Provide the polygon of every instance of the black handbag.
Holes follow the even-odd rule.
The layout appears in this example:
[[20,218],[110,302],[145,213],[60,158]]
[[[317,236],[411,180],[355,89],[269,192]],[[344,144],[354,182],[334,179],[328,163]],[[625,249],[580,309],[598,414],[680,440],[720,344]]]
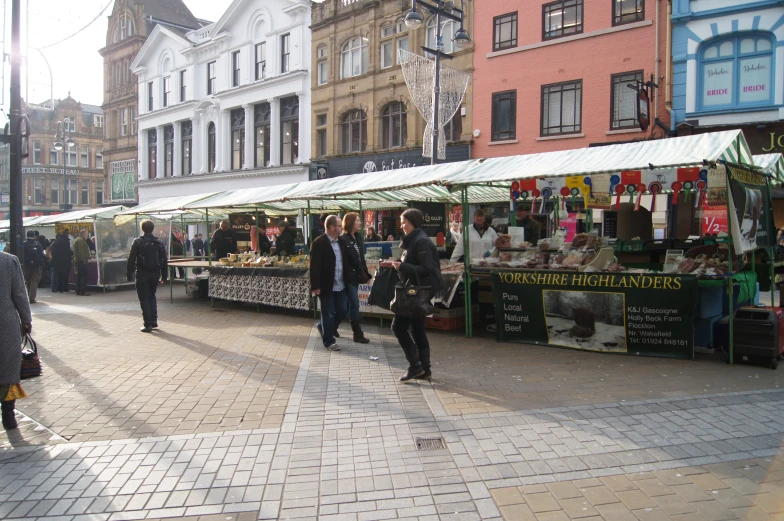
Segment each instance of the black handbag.
[[390,308],[395,314],[411,318],[423,318],[433,314],[434,310],[434,305],[433,301],[434,293],[431,286],[422,286],[419,280],[418,274],[415,273],[418,285],[400,282],[395,285],[395,297],[391,303]]
[[397,272],[394,268],[384,267],[380,267],[376,272],[375,278],[368,298],[368,304],[372,306],[377,306],[386,310],[390,310],[390,304],[395,296],[395,287],[399,280]]
[[21,380],[42,375],[42,367],[40,358],[38,354],[38,349],[37,344],[33,339],[30,333],[27,333],[24,338],[22,348]]

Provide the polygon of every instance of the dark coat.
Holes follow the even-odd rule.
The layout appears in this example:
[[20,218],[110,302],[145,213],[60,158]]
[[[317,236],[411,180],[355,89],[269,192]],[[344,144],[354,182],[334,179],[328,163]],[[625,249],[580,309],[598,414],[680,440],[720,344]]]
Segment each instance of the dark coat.
[[[138,280],[159,280],[160,277],[167,282],[169,274],[166,250],[162,242],[152,234],[145,234],[135,239],[132,245],[127,264],[127,280],[132,282],[134,271]],[[144,269],[139,258],[141,252],[141,248],[145,242],[150,240],[155,241],[158,248],[161,261],[161,266],[160,273],[148,271]]]
[[65,271],[70,269],[71,265],[72,252],[71,250],[69,241],[67,237],[63,235],[63,236],[57,238],[51,247],[50,252],[52,258],[51,263],[52,267],[54,267],[56,271]]
[[361,283],[359,274],[364,273],[369,281],[370,277],[365,258],[364,246],[358,232],[353,237],[347,234],[340,235],[338,239],[339,240],[344,261],[344,282],[353,286],[357,286]]
[[438,252],[435,245],[421,228],[417,228],[411,234],[404,236],[400,246],[405,250],[401,257],[402,263],[399,268],[399,274],[402,281],[413,285],[430,286],[436,294],[444,290],[446,286],[442,278],[438,256]]
[[192,242],[193,254],[199,256],[204,255],[204,241],[201,239],[194,239]]
[[258,233],[258,249],[257,253],[262,254],[269,254],[271,251],[271,242],[266,233],[266,230],[260,229]]
[[[330,237],[326,234],[323,234],[314,240],[311,247],[310,277],[312,290],[319,290],[322,295],[327,294],[332,292],[334,283],[336,263],[336,258],[330,241]],[[343,255],[343,264],[345,272],[345,255]]]
[[276,241],[276,255],[294,255],[296,252],[296,232],[294,228],[288,227],[282,230]]
[[214,232],[210,242],[211,251],[214,259],[218,259],[226,257],[232,253],[237,253],[237,246],[233,233],[229,228],[225,231],[219,229]]

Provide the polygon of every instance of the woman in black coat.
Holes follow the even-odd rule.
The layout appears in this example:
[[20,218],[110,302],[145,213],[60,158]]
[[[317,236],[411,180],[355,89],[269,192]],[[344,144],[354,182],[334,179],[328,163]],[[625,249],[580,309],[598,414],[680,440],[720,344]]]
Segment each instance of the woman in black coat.
[[358,285],[370,282],[371,277],[368,270],[365,258],[364,247],[360,234],[361,227],[360,214],[351,211],[343,217],[343,234],[339,236],[339,241],[343,258],[344,276],[349,306],[348,312],[352,328],[354,342],[366,344],[370,341],[365,337],[360,325],[359,312]]
[[[441,273],[437,250],[433,242],[421,228],[425,217],[419,209],[408,209],[401,214],[401,228],[405,235],[401,243],[404,250],[400,261],[388,263],[398,271],[401,282],[419,286],[430,286],[436,295],[444,290],[445,286]],[[430,348],[425,329],[425,318],[414,318],[395,314],[392,324],[392,330],[401,345],[409,364],[408,372],[399,381],[407,381],[413,379],[429,379],[431,375]]]

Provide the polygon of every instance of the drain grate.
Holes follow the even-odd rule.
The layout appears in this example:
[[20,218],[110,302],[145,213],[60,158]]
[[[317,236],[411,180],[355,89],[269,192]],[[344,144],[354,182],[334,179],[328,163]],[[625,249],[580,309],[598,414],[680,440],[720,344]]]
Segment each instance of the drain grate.
[[444,440],[440,436],[435,438],[416,438],[416,443],[418,451],[424,451],[441,450],[446,448]]

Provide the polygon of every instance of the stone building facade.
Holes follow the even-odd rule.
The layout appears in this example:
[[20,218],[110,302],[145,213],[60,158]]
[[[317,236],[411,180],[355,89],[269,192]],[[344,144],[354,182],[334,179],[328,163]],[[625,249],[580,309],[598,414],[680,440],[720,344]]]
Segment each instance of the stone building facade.
[[[430,163],[421,155],[425,122],[414,105],[400,66],[397,51],[401,48],[421,54],[420,46],[435,48],[435,20],[423,12],[426,24],[415,30],[408,30],[403,19],[411,3],[399,0],[328,0],[312,6],[312,113],[313,133],[311,178],[331,177],[378,170],[388,170]],[[472,127],[472,81],[470,81],[463,103],[447,129],[447,161],[469,159]],[[472,73],[473,44],[462,50],[455,47],[451,39],[460,24],[447,20],[442,22],[443,50],[454,57],[450,60],[441,60],[443,65]],[[463,6],[466,13],[465,28],[471,35],[473,19],[473,0],[467,0]]]
[[196,19],[181,0],[117,0],[110,16],[105,46],[99,51],[104,60],[104,96],[103,107],[106,119],[104,153],[108,186],[106,204],[134,204],[137,200],[136,182],[138,170],[137,131],[138,101],[137,80],[130,68],[131,63],[155,26],[161,25],[174,30],[187,31],[201,27],[203,23]]
[[[79,103],[70,96],[62,100],[55,100],[54,111],[40,108],[23,106],[23,112],[30,118],[29,157],[23,161],[22,167],[24,204],[23,211],[25,216],[48,215],[70,210],[86,209],[101,206],[106,200],[106,189],[103,165],[103,135],[104,119],[101,107]],[[64,144],[62,151],[55,150],[54,145],[59,120],[64,122],[66,140],[69,136],[75,142],[71,148]]]

